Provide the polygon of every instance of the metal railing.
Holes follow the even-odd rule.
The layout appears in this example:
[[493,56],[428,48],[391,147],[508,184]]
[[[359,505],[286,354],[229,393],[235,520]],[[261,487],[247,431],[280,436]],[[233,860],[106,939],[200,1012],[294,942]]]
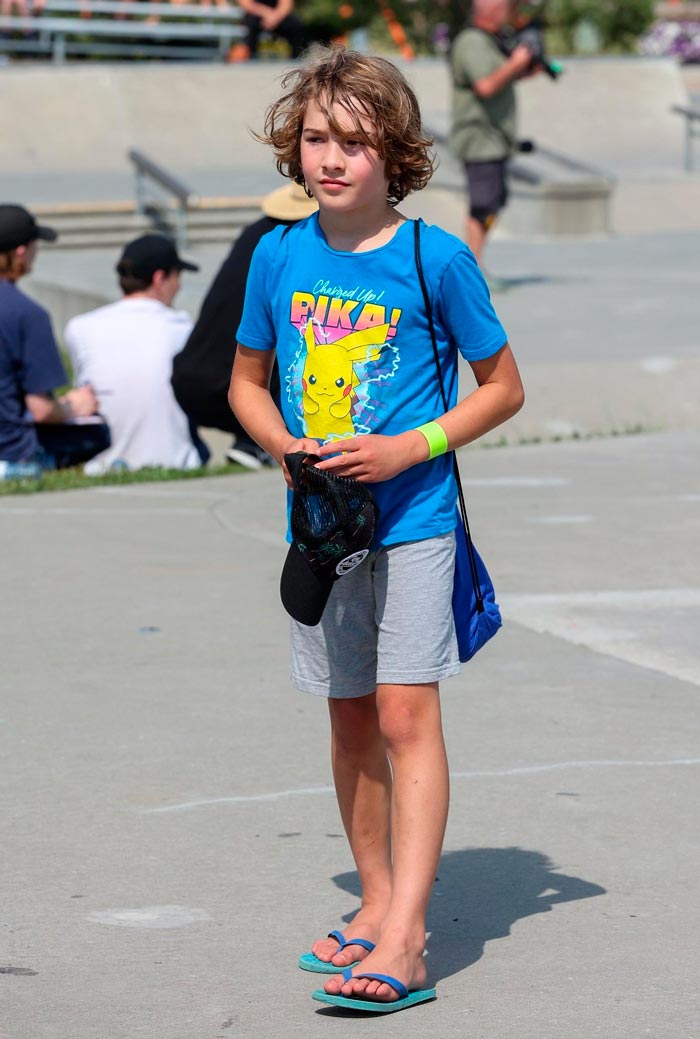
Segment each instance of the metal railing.
[[689,173],[695,171],[695,142],[700,140],[700,108],[680,105],[673,105],[671,110],[676,113],[685,116],[685,133],[684,166]]
[[226,61],[233,44],[246,36],[241,10],[235,6],[222,8],[210,3],[200,5],[150,2],[146,0],[44,0],[40,10],[30,14],[0,14],[0,31],[3,35],[2,51],[32,54],[50,54],[55,64],[63,64],[69,55],[85,55],[89,57],[144,57],[200,60],[210,58]]
[[[178,251],[187,247],[187,219],[188,209],[198,201],[198,195],[189,187],[151,159],[138,149],[129,149],[128,157],[135,169],[135,199],[138,213],[154,219],[156,226],[173,234]],[[153,198],[151,192],[153,185],[167,198],[166,203]],[[168,218],[173,216],[173,227]]]

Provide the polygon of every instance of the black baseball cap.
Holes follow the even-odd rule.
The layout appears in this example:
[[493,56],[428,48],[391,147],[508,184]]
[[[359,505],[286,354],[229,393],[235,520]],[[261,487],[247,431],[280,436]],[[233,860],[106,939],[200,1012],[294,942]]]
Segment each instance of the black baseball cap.
[[119,275],[132,276],[150,282],[155,272],[159,270],[170,271],[175,269],[180,270],[198,271],[199,267],[182,259],[178,254],[175,246],[171,239],[162,234],[150,233],[141,236],[126,245],[116,267]]
[[8,252],[37,239],[48,241],[55,241],[59,235],[53,229],[45,226],[40,226],[30,212],[21,205],[13,204],[0,204],[0,252]]
[[367,486],[349,477],[341,476],[317,468],[314,463],[321,461],[319,456],[298,452],[285,456],[285,462],[293,481],[293,494],[290,519],[292,539],[281,577],[280,589],[282,602],[287,612],[297,621],[308,626],[315,626],[320,622],[334,583],[362,563],[369,553],[376,529],[377,509],[372,493]]

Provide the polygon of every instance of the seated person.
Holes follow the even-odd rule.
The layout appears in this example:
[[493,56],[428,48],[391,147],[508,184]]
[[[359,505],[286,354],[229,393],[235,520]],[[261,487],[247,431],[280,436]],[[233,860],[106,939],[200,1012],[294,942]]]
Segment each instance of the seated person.
[[103,414],[111,429],[112,445],[87,464],[85,471],[93,476],[113,468],[163,467],[186,470],[199,467],[209,457],[203,444],[196,440],[188,418],[176,401],[170,384],[173,357],[182,349],[193,325],[188,314],[171,307],[179,289],[182,270],[196,271],[200,268],[181,259],[171,241],[161,234],[146,234],[126,245],[116,267],[123,299],[71,319],[64,334],[77,382],[90,382],[96,389]]
[[82,425],[77,421],[96,414],[99,407],[92,386],[85,384],[56,399],[54,391],[68,382],[47,312],[18,288],[17,281],[31,271],[36,256],[38,240],[54,241],[58,236],[51,228],[39,226],[33,216],[21,205],[0,204],[0,467],[4,477],[39,475],[42,469],[79,465],[109,445],[109,430],[99,419],[89,425]]
[[253,59],[257,57],[259,39],[262,32],[266,31],[276,38],[281,37],[289,43],[292,59],[299,58],[308,44],[303,23],[294,12],[294,0],[238,0],[238,5],[244,12],[244,23],[247,29],[247,45],[249,58]]
[[[172,384],[177,400],[196,425],[229,432],[235,436],[234,445],[225,453],[228,459],[251,470],[276,464],[272,458],[252,441],[231,410],[228,401],[228,392],[236,346],[236,333],[242,314],[248,271],[253,252],[260,238],[280,224],[290,225],[316,211],[317,203],[306,195],[302,187],[294,183],[288,183],[266,195],[261,203],[262,217],[242,230],[216,276],[205,298],[195,325],[181,353],[174,359]],[[275,399],[279,399],[279,373],[275,363],[270,391]]]

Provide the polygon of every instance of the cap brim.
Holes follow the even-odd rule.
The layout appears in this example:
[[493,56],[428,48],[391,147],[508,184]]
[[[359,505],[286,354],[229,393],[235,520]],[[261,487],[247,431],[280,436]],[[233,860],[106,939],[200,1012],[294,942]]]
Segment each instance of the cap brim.
[[320,622],[334,583],[333,579],[323,580],[309,567],[299,550],[291,544],[282,572],[280,584],[281,599],[284,607],[291,617],[300,623],[309,626],[315,626]]
[[183,260],[180,260],[178,265],[180,270],[186,270],[194,272],[198,272],[200,270],[199,266]]
[[44,226],[37,225],[35,229],[35,237],[44,241],[52,242],[58,239],[58,234],[54,229]]

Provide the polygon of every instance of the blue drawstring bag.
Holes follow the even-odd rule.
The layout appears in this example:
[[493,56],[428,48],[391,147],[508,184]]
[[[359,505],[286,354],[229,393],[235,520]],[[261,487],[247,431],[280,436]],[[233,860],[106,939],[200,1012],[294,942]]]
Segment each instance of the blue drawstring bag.
[[456,546],[454,582],[452,604],[460,661],[464,663],[471,659],[482,646],[495,635],[502,624],[501,614],[495,599],[494,587],[485,565],[467,534],[460,514],[455,531]]
[[[456,455],[452,453],[454,475],[458,496],[457,520],[455,530],[456,545],[455,566],[452,606],[459,651],[460,662],[465,663],[498,631],[502,624],[500,611],[495,599],[493,584],[482,560],[472,542]],[[420,245],[420,219],[414,222],[414,256],[416,269],[425,305],[436,369],[444,410],[448,412],[449,406],[442,375],[430,300],[422,268]]]

